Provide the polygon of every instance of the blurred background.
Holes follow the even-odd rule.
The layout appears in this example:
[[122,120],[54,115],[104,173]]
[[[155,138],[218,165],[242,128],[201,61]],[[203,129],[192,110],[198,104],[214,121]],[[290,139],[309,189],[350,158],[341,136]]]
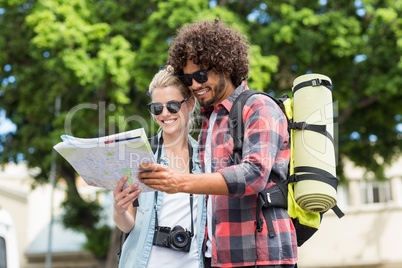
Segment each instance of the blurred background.
[[146,108],[148,86],[154,74],[166,64],[168,49],[177,29],[188,23],[217,18],[244,33],[250,40],[250,71],[248,82],[250,88],[268,92],[278,97],[285,93],[290,95],[294,78],[307,73],[319,73],[330,77],[333,83],[333,92],[337,149],[338,203],[347,216],[339,220],[331,211],[325,214],[320,230],[299,249],[299,267],[402,267],[402,162],[400,158],[402,143],[402,0],[396,0],[266,0],[210,0],[135,1],[131,0],[0,0],[0,251],[8,247],[5,242],[12,241],[14,254],[5,266],[6,258],[0,253],[0,267],[118,267],[116,257],[120,235],[112,219],[113,193],[86,185],[69,164],[51,149],[66,132],[78,137],[92,138],[144,127],[150,137],[157,130]]

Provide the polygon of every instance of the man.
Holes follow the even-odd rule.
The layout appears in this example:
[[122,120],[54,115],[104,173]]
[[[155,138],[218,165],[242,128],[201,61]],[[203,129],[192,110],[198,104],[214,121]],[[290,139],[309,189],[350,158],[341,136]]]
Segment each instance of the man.
[[244,80],[248,77],[249,65],[247,56],[248,44],[244,36],[215,19],[214,23],[204,21],[187,26],[180,30],[169,51],[168,63],[174,67],[175,72],[190,89],[197,98],[202,107],[204,117],[199,138],[200,158],[205,174],[179,174],[165,167],[154,164],[143,166],[142,170],[151,169],[156,172],[143,172],[138,175],[142,182],[155,189],[169,193],[180,192],[198,194],[208,194],[207,236],[205,256],[205,267],[294,267],[297,260],[297,245],[294,227],[285,209],[274,207],[270,212],[276,235],[272,238],[268,234],[266,221],[261,232],[256,232],[256,208],[258,192],[273,186],[274,182],[268,179],[271,172],[275,172],[282,180],[286,179],[290,152],[286,118],[270,98],[257,94],[249,98],[242,110],[245,127],[244,139],[241,164],[230,165],[233,148],[233,140],[229,133],[228,116],[236,97],[244,90],[249,90]]

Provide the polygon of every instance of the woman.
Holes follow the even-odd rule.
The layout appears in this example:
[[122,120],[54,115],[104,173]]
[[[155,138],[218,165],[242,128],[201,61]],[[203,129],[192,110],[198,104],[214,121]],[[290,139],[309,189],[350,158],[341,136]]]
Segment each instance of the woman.
[[[205,230],[206,214],[204,196],[200,195],[191,195],[182,193],[170,194],[159,192],[142,193],[137,189],[138,185],[132,185],[122,191],[122,187],[128,178],[123,178],[114,193],[114,219],[117,225],[122,231],[130,234],[124,243],[119,267],[158,267],[203,267],[202,246]],[[198,144],[188,133],[193,121],[192,115],[195,105],[195,99],[187,87],[183,85],[177,77],[173,75],[173,71],[170,66],[156,74],[148,88],[153,102],[148,104],[148,108],[161,129],[154,141],[157,140],[156,161],[169,167],[180,173],[201,173],[198,155]],[[132,203],[138,199],[139,207],[134,207]]]

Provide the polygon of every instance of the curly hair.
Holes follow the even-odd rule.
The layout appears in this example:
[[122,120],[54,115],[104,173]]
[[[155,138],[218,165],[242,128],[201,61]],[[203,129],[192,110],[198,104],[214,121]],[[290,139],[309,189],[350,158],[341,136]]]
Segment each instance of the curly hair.
[[230,76],[233,83],[236,87],[240,85],[242,80],[248,78],[249,67],[248,52],[249,44],[245,35],[228,27],[217,19],[212,23],[208,21],[203,21],[189,25],[180,29],[169,50],[168,64],[172,65],[175,71],[175,75],[180,75],[188,60],[192,60],[194,64],[199,65],[204,68],[212,67],[215,72],[224,74]]

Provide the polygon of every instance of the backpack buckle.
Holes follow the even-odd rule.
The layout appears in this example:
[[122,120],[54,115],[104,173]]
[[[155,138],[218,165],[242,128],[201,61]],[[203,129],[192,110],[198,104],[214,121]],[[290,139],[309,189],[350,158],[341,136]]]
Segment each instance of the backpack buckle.
[[312,84],[313,87],[318,86],[320,86],[322,82],[320,78],[316,78],[316,79],[311,80]]
[[307,127],[307,123],[304,121],[302,122],[294,122],[289,124],[289,127],[292,129],[299,130],[303,130]]
[[238,123],[236,119],[231,119],[233,120],[228,120],[228,123],[229,127],[235,129],[237,127]]
[[256,224],[256,231],[258,232],[262,232],[263,228],[263,221],[264,223],[263,219],[260,219],[255,222]]
[[298,181],[297,174],[295,173],[289,176],[289,183],[293,182],[297,182]]

